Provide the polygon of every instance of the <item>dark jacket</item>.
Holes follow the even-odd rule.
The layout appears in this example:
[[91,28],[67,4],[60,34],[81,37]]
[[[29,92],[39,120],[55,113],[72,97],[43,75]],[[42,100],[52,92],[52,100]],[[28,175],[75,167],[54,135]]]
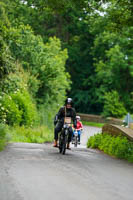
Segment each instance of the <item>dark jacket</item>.
[[[66,117],[71,117],[75,128],[77,123],[76,116],[76,112],[74,108],[71,108],[67,109],[66,107]],[[57,121],[60,120],[64,122],[65,112],[65,106],[64,106],[62,107],[61,107],[55,117],[56,122]]]

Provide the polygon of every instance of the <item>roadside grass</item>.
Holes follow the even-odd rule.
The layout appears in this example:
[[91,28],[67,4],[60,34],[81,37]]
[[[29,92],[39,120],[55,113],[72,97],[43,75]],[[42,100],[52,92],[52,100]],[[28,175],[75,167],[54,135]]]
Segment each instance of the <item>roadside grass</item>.
[[0,124],[0,151],[2,151],[6,145],[7,138],[6,137],[7,129],[6,125],[2,124]]
[[0,137],[0,151],[2,151],[6,145],[6,140],[5,139],[1,139]]
[[118,158],[128,160],[128,161],[133,163],[133,142],[129,141],[125,136],[113,136],[109,134],[105,133],[104,134],[100,133],[98,134],[93,135],[95,136],[91,136],[88,140],[87,145],[88,149],[89,147],[93,148],[97,148],[101,150],[109,155],[114,156]]
[[34,143],[40,143],[53,142],[54,137],[53,130],[48,128],[47,126],[43,125],[38,127],[34,127],[16,126],[15,127],[6,125],[4,124],[0,124],[0,151],[2,151],[6,145],[8,143],[17,142]]
[[42,126],[36,127],[29,127],[31,128],[23,126],[19,127],[19,126],[14,127],[10,127],[10,131],[8,131],[8,137],[10,142],[20,142],[35,143],[39,143],[52,142],[53,140],[53,130],[43,125]]
[[102,128],[104,125],[104,123],[98,123],[94,122],[82,121],[83,125],[86,125],[96,127]]

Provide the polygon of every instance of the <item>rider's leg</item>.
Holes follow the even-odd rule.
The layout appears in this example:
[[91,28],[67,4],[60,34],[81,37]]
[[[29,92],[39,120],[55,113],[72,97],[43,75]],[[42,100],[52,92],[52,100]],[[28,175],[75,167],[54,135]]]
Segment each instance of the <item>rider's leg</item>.
[[54,141],[55,139],[54,144],[53,146],[56,147],[59,145],[57,144],[58,138],[58,133],[61,131],[62,127],[62,123],[59,121],[56,125],[55,129],[54,130]]
[[70,149],[70,144],[72,137],[73,132],[72,127],[69,127],[69,131],[68,140],[67,149]]
[[75,130],[72,129],[72,137],[71,139],[73,142]]
[[58,145],[57,140],[54,140],[54,144],[53,147],[57,147]]
[[78,130],[78,142],[80,142],[80,138],[81,132],[82,131]]

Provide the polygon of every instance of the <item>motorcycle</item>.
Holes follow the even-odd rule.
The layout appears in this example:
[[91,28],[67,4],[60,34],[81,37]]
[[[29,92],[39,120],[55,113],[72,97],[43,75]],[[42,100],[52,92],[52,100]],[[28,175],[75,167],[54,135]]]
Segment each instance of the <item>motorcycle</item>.
[[59,137],[59,152],[63,154],[65,154],[66,150],[66,146],[68,142],[69,130],[69,128],[71,123],[68,119],[68,121],[65,121],[62,129]]
[[[77,147],[78,144],[80,144],[79,137],[79,133],[81,135],[81,132],[83,130],[80,130],[74,129],[73,134],[72,140],[72,144],[74,144],[74,147]],[[79,131],[80,131],[80,132],[79,132]]]
[[76,128],[73,133],[72,144],[74,144],[74,147],[77,147],[78,141],[78,132]]

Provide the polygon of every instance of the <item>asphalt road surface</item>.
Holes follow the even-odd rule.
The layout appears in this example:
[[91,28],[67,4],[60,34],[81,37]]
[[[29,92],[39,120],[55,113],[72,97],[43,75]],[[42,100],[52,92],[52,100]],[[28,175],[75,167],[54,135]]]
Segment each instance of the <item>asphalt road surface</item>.
[[9,144],[3,152],[0,152],[0,200],[71,200],[133,200],[133,164],[130,164],[125,161],[110,157],[99,151],[85,148],[85,140],[88,136],[100,131],[101,130],[91,127],[85,127],[85,130],[82,136],[81,146],[77,148],[72,147],[72,150],[67,150],[65,155],[59,154],[58,148],[53,148],[51,144],[37,144],[17,143]]

